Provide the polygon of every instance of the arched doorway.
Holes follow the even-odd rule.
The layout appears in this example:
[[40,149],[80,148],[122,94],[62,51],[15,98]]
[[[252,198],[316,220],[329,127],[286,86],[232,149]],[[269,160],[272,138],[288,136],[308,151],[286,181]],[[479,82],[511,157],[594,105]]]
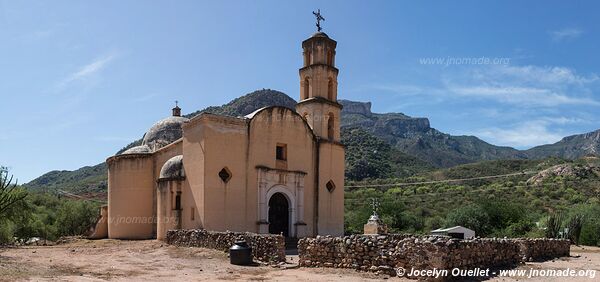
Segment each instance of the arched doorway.
[[269,200],[268,223],[269,221],[269,233],[274,234],[278,234],[283,233],[284,237],[289,237],[289,204],[286,196],[279,192],[274,194],[273,194]]

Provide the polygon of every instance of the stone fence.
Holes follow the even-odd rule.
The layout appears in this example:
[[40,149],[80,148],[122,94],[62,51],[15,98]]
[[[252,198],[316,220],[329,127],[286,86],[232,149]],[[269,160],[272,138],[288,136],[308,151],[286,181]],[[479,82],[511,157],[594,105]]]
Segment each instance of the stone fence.
[[298,246],[300,265],[307,267],[325,267],[348,268],[385,274],[396,275],[396,268],[401,267],[406,269],[429,270],[427,269],[450,270],[457,268],[464,269],[489,268],[514,265],[526,260],[536,260],[569,255],[569,240],[541,239],[503,239],[491,238],[464,240],[454,239],[444,236],[425,236],[417,237],[406,235],[351,235],[343,237],[317,236],[316,238],[304,238],[299,241]]
[[522,261],[542,261],[548,259],[565,256],[569,256],[570,244],[570,240],[559,240],[538,238],[536,239],[513,239],[519,246],[520,252],[520,256]]
[[201,229],[196,229],[192,230],[168,230],[166,236],[166,243],[174,245],[181,246],[210,248],[227,252],[237,239],[244,239],[252,249],[254,259],[264,262],[281,262],[285,261],[285,244],[284,237],[280,235],[266,234],[259,234],[247,232],[223,232],[209,231]]

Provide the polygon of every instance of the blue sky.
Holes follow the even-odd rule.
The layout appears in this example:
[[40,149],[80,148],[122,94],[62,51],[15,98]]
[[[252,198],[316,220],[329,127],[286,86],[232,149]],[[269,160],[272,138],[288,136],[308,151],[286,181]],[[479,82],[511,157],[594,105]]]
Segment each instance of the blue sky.
[[315,32],[314,19],[310,11],[320,8],[325,18],[324,31],[338,41],[339,98],[372,102],[375,112],[402,112],[410,116],[428,117],[433,127],[452,134],[475,135],[493,144],[525,148],[558,141],[564,136],[599,129],[600,89],[600,21],[597,16],[600,5],[591,1],[564,2],[552,1],[448,1],[443,3],[431,1],[162,1],[0,1],[0,164],[8,167],[23,183],[51,170],[73,169],[99,163],[128,143],[140,137],[156,121],[170,114],[175,99],[186,113],[212,105],[219,105],[257,89],[268,88],[283,91],[295,99],[299,96],[298,68],[302,64],[300,42]]

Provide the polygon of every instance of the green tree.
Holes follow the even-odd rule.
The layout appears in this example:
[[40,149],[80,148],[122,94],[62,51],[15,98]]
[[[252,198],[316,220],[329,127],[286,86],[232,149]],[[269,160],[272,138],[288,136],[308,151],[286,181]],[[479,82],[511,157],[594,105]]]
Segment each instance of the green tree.
[[443,228],[445,224],[445,220],[440,216],[433,216],[435,217],[430,217],[425,220],[424,230],[433,230],[441,228]]
[[484,200],[479,203],[482,209],[487,213],[492,233],[487,235],[514,237],[520,237],[526,235],[534,226],[534,219],[529,216],[533,215],[525,205],[513,201],[503,200]]
[[0,218],[0,245],[9,244],[13,242],[14,238],[14,232],[15,226],[13,222],[5,218],[1,217]]
[[94,224],[98,216],[98,206],[87,201],[80,201],[68,200],[63,202],[57,213],[56,224],[58,228],[58,233],[61,235],[82,235]]
[[600,203],[588,203],[586,204],[581,204],[576,206],[571,209],[572,215],[570,216],[579,215],[583,217],[580,235],[579,237],[578,244],[584,245],[595,246],[600,246]]
[[478,236],[487,236],[491,231],[490,222],[490,218],[486,211],[480,206],[476,204],[469,204],[471,205],[464,206],[454,210],[448,214],[446,221],[448,226],[454,226],[459,225],[474,230]]

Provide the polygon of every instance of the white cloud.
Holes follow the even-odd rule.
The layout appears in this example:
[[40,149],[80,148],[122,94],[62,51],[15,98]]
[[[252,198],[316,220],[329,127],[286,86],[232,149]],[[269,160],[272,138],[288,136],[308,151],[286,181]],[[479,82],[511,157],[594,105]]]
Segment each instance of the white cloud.
[[549,32],[551,36],[554,41],[559,41],[573,39],[580,37],[583,33],[584,32],[580,29],[576,28],[564,28],[562,29]]
[[526,82],[548,83],[557,84],[582,84],[594,82],[599,80],[599,76],[595,74],[592,74],[588,76],[582,76],[577,74],[575,70],[565,67],[547,66],[543,67],[539,66],[513,66],[503,65],[501,66],[494,66],[491,68],[492,74],[504,75]]
[[484,99],[523,108],[554,108],[560,106],[582,105],[587,106],[600,106],[600,100],[596,99],[594,94],[600,83],[600,76],[594,73],[582,75],[570,68],[558,66],[536,66],[532,65],[522,66],[500,65],[467,65],[465,66],[458,66],[450,71],[444,70],[441,75],[441,86],[425,86],[397,83],[381,83],[366,85],[362,91],[376,91],[387,92],[399,97],[406,96],[426,98],[430,101],[442,102],[460,97]]
[[551,132],[548,128],[550,124],[549,122],[542,120],[536,120],[517,124],[510,128],[501,128],[495,127],[476,131],[472,133],[495,145],[509,146],[521,148],[526,148],[542,144],[547,144],[554,143],[562,139],[563,134],[555,132]]
[[69,75],[63,80],[59,83],[59,88],[62,88],[75,81],[82,80],[93,75],[97,73],[107,66],[115,57],[114,53],[106,56],[100,57],[89,63],[81,67],[75,72]]
[[409,96],[421,94],[424,90],[422,87],[413,85],[395,84],[381,83],[383,84],[371,84],[364,88],[383,91],[387,92],[391,92],[399,96]]
[[497,145],[508,146],[520,148],[527,148],[539,145],[555,143],[560,140],[565,136],[564,132],[556,132],[550,128],[556,128],[556,125],[572,125],[576,124],[589,123],[588,120],[575,117],[555,116],[543,116],[535,119],[519,123],[513,124],[509,127],[502,128],[498,127],[493,127],[486,129],[477,130],[468,134],[478,136],[491,143]]
[[543,117],[542,120],[546,121],[553,124],[563,125],[572,124],[578,124],[589,123],[590,121],[580,118],[566,117],[563,116],[559,117]]
[[561,67],[516,66],[490,65],[484,66],[471,67],[461,71],[447,74],[443,81],[448,92],[463,96],[476,97],[495,100],[502,103],[506,103],[526,107],[553,107],[563,105],[586,105],[599,106],[600,102],[592,98],[592,85],[600,81],[600,77],[595,74],[584,76],[578,74],[572,69]]
[[522,106],[547,106],[549,107],[561,105],[600,105],[600,102],[587,98],[570,97],[566,95],[552,92],[552,90],[527,87],[515,87],[511,86],[501,87],[479,86],[467,87],[457,87],[451,86],[447,89],[452,92],[460,95],[495,99],[500,102],[514,104],[518,104]]
[[[595,113],[600,106],[600,97],[597,93],[600,88],[600,75],[593,73],[582,74],[571,68],[559,66],[542,66],[528,65],[524,66],[504,65],[465,65],[441,69],[439,80],[434,79],[429,83],[434,86],[389,83],[371,84],[365,91],[369,91],[371,96],[388,92],[397,96],[407,96],[419,106],[448,103],[454,107],[440,116],[449,115],[451,120],[459,125],[463,120],[470,129],[462,130],[456,127],[449,130],[455,133],[477,136],[493,144],[522,148],[557,142],[568,133],[573,134],[587,125],[594,124],[597,118]],[[401,101],[402,109],[411,115],[410,107],[405,106],[406,101]],[[443,132],[449,129],[440,128]]]

